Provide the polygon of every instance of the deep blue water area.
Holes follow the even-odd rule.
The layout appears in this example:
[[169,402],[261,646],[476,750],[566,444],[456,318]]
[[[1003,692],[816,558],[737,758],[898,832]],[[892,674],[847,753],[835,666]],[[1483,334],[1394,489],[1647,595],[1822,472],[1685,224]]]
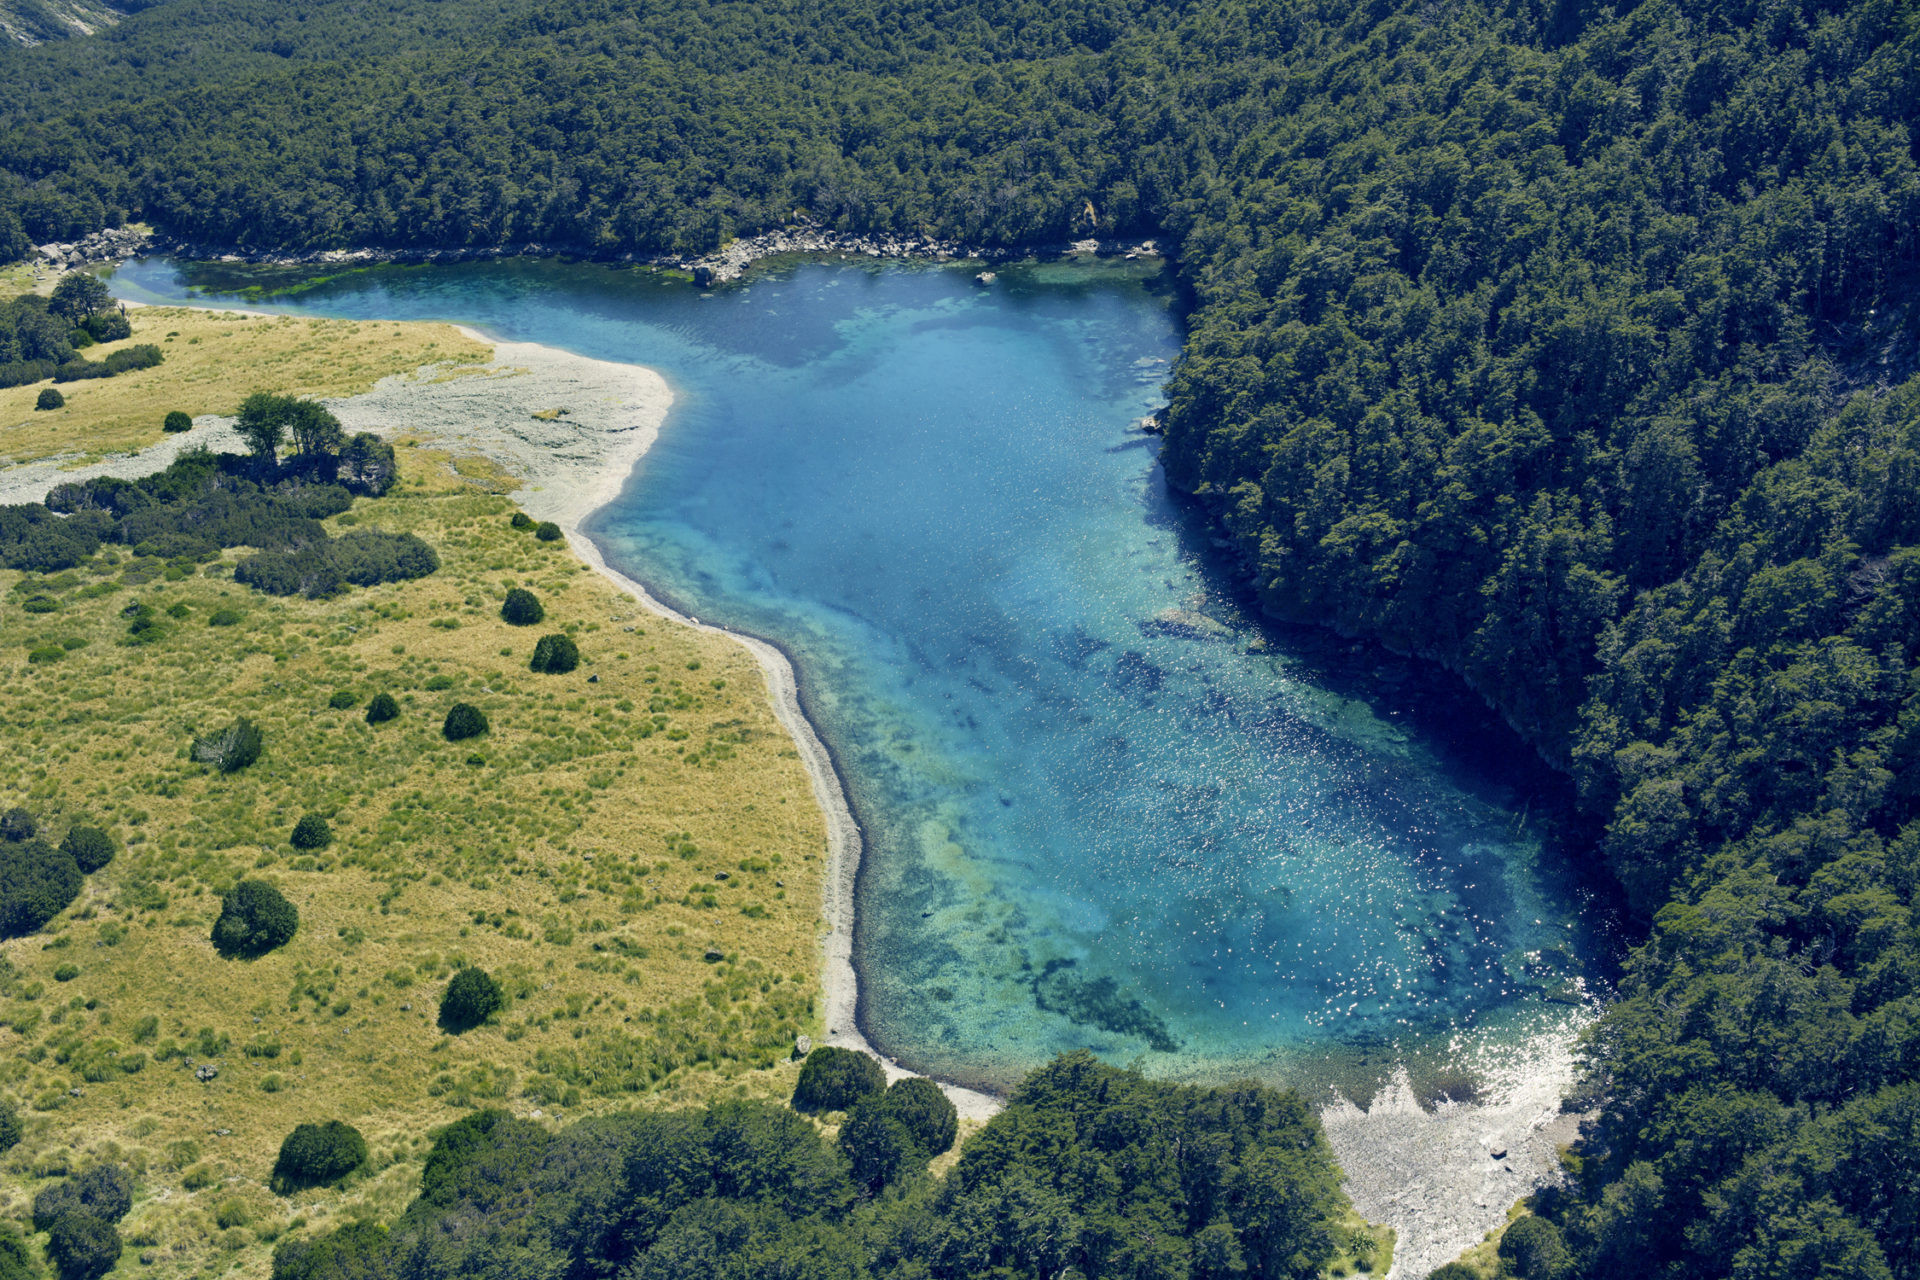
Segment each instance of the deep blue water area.
[[835,753],[867,837],[855,947],[865,1031],[904,1062],[962,1082],[1000,1087],[1059,1050],[1088,1046],[1112,1060],[1194,1079],[1236,1074],[1360,1088],[1398,1061],[1438,1079],[1471,1041],[1565,1027],[1598,948],[1597,913],[1573,886],[1541,818],[1561,793],[1518,742],[1449,686],[1375,649],[1264,624],[1248,612],[1201,519],[1168,493],[1140,418],[1158,405],[1180,338],[1166,283],[1150,266],[1060,262],[1008,267],[985,289],[962,267],[791,262],[709,295],[644,271],[540,262],[373,269],[287,293],[238,292],[290,276],[151,261],[122,269],[115,290],[140,301],[226,301],[312,315],[459,320],[500,336],[658,368],[677,394],[658,445],[591,529],[612,561],[691,614],[776,641],[796,659],[810,715]]

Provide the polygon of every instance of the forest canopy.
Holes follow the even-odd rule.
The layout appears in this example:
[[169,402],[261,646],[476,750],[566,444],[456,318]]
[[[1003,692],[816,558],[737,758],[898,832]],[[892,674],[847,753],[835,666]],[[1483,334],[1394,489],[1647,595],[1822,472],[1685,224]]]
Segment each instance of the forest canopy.
[[[95,39],[0,55],[0,252],[134,218],[206,244],[274,247],[563,245],[594,252],[691,252],[791,220],[1010,246],[1087,235],[1157,236],[1175,255],[1191,314],[1164,424],[1167,474],[1214,512],[1264,604],[1442,663],[1481,693],[1543,757],[1568,772],[1643,937],[1588,1047],[1589,1093],[1602,1101],[1570,1187],[1547,1203],[1579,1274],[1914,1277],[1920,1106],[1920,400],[1912,303],[1920,249],[1920,10],[1912,0],[1646,0],[1642,4],[1076,0],[1043,8],[997,0],[498,3],[404,0],[379,13],[322,4],[298,16],[265,0],[174,0]],[[11,317],[10,360],[58,359],[59,333],[24,310]],[[5,545],[52,543],[41,512],[0,515]]]

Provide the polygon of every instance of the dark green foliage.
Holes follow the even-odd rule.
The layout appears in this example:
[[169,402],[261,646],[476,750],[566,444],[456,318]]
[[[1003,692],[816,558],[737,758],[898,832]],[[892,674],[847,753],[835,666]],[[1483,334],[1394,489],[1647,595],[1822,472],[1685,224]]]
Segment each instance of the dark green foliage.
[[1428,1273],[1427,1280],[1483,1280],[1481,1273],[1473,1268],[1458,1262],[1448,1262]]
[[532,592],[523,588],[512,588],[507,593],[501,609],[501,617],[510,624],[520,626],[537,624],[545,618],[544,609],[539,600]]
[[309,812],[300,818],[290,833],[289,842],[295,849],[310,850],[323,848],[332,842],[332,834],[329,824],[320,814]]
[[388,1231],[377,1222],[361,1221],[350,1223],[331,1233],[311,1240],[288,1239],[275,1248],[271,1280],[391,1280],[395,1273],[388,1263]]
[[885,1094],[870,1094],[852,1102],[838,1136],[838,1146],[847,1159],[853,1180],[871,1193],[898,1181],[911,1172],[924,1169],[928,1153],[924,1152],[903,1124],[891,1114],[884,1104]]
[[330,709],[339,710],[351,709],[357,705],[359,697],[349,690],[337,690],[329,696],[328,705]]
[[516,530],[525,530],[533,528],[536,523],[523,511],[515,511],[509,521],[510,527]]
[[64,395],[57,389],[49,387],[39,392],[34,406],[37,411],[49,411],[63,408],[66,402]]
[[122,1252],[122,1240],[116,1227],[111,1223],[87,1214],[74,1214],[61,1217],[50,1226],[47,1252],[62,1280],[94,1280],[112,1270]]
[[93,555],[98,549],[110,523],[98,515],[88,515],[62,520],[39,503],[0,507],[0,564],[12,569],[47,572],[74,567]]
[[550,521],[538,523],[535,529],[535,535],[538,540],[545,542],[559,541],[563,535],[558,525]]
[[573,671],[578,665],[580,657],[578,647],[571,637],[559,632],[541,637],[534,649],[530,664],[531,670],[538,673],[561,674]]
[[56,367],[53,374],[54,380],[61,383],[108,378],[128,372],[154,367],[164,362],[164,353],[155,344],[139,344],[120,349],[110,354],[100,363],[78,358],[67,360]]
[[927,1157],[936,1156],[950,1149],[958,1134],[958,1116],[954,1105],[934,1081],[921,1077],[907,1077],[896,1081],[887,1087],[882,1106],[885,1114],[900,1124]]
[[223,896],[222,909],[212,931],[212,940],[217,952],[229,958],[255,958],[279,947],[292,939],[298,928],[298,909],[274,886],[262,880],[245,879]]
[[108,1223],[119,1222],[131,1210],[133,1184],[128,1172],[119,1165],[100,1165],[41,1190],[33,1199],[32,1218],[35,1231],[47,1231],[60,1217],[72,1215],[92,1216]]
[[337,468],[338,482],[356,494],[377,498],[387,493],[399,476],[394,448],[371,433],[362,432],[353,436],[340,451]]
[[283,1142],[271,1174],[270,1185],[276,1193],[285,1196],[307,1187],[333,1185],[366,1163],[369,1149],[358,1129],[339,1120],[331,1120],[321,1124],[304,1123],[297,1126]]
[[58,281],[52,291],[48,304],[48,312],[71,325],[78,325],[90,317],[107,309],[113,304],[107,285],[99,277],[83,271],[68,273]]
[[110,834],[99,828],[87,825],[75,824],[69,828],[60,846],[62,851],[72,858],[83,874],[90,874],[108,865],[117,853],[116,845]]
[[863,1097],[882,1092],[886,1087],[884,1071],[872,1056],[858,1051],[823,1045],[812,1050],[803,1064],[791,1104],[798,1110],[809,1112],[844,1110]]
[[410,580],[431,574],[439,568],[439,558],[431,546],[411,533],[394,534],[375,531],[352,531],[338,538],[294,551],[264,551],[240,561],[234,571],[235,581],[273,595],[302,595],[315,599],[336,593],[347,585],[368,586],[389,582]]
[[1560,1232],[1552,1223],[1533,1215],[1528,1215],[1511,1224],[1502,1235],[1497,1254],[1509,1271],[1520,1280],[1557,1280],[1569,1270],[1571,1262]]
[[27,1242],[11,1224],[0,1224],[0,1280],[37,1280],[41,1273],[33,1252]]
[[489,726],[487,718],[478,708],[466,703],[456,703],[449,710],[443,724],[443,735],[449,741],[459,741],[469,739],[488,732]]
[[170,433],[182,433],[190,430],[192,426],[192,417],[183,411],[176,410],[167,412],[163,421],[163,431]]
[[0,1098],[0,1154],[4,1154],[18,1144],[23,1134],[23,1128],[16,1105],[9,1099]]
[[83,874],[72,856],[36,839],[0,844],[0,937],[16,937],[32,933],[52,919],[78,896],[83,882]]
[[[224,774],[234,773],[257,761],[264,747],[264,733],[246,717],[239,717],[224,729],[195,739],[191,749],[192,759],[209,766]],[[150,621],[150,614],[145,618],[136,618],[136,627],[143,621]]]
[[30,811],[21,806],[13,806],[0,815],[0,839],[11,842],[19,842],[29,840],[37,834],[38,827]]
[[483,1024],[505,1006],[505,993],[499,984],[483,969],[469,965],[454,974],[440,1002],[438,1022],[442,1029],[451,1034],[460,1034]]
[[129,319],[117,309],[98,313],[88,317],[81,326],[96,342],[105,343],[123,340],[132,336],[132,329]]
[[366,719],[369,724],[376,725],[390,721],[398,717],[400,710],[397,700],[389,693],[381,692],[371,697],[366,712]]

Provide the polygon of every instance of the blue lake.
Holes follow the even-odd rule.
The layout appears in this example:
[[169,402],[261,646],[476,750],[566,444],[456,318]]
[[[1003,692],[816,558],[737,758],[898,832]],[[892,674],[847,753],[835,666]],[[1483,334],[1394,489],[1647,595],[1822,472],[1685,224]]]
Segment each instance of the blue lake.
[[231,301],[300,314],[457,320],[500,336],[658,368],[678,397],[656,448],[591,530],[613,562],[687,612],[781,643],[801,671],[807,709],[836,755],[866,837],[855,948],[865,1032],[884,1051],[948,1079],[999,1088],[1054,1052],[1088,1045],[1109,1059],[1195,1080],[1235,1073],[1361,1092],[1398,1062],[1426,1080],[1450,1080],[1473,1042],[1563,1032],[1578,1020],[1574,993],[1599,952],[1597,913],[1574,888],[1539,819],[1562,795],[1522,746],[1455,689],[1382,652],[1253,618],[1200,519],[1168,494],[1140,417],[1159,405],[1180,336],[1167,285],[1151,267],[1061,263],[1003,268],[991,289],[974,285],[971,267],[793,263],[708,295],[643,271],[534,261],[370,270],[264,300],[238,291],[288,274],[148,261],[121,269],[115,291],[142,301]]

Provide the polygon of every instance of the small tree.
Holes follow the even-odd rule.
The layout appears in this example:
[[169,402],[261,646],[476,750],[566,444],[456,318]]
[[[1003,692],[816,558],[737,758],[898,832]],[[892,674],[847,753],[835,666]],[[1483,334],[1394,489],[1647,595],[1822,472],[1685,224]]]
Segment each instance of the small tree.
[[438,1021],[441,1028],[451,1034],[461,1034],[484,1023],[505,1006],[505,994],[499,984],[483,969],[470,966],[456,972],[441,999]]
[[37,826],[30,812],[22,807],[15,806],[7,810],[0,817],[0,837],[11,842],[22,842],[30,839],[36,834]]
[[544,609],[536,595],[527,589],[515,587],[509,590],[502,605],[501,616],[509,624],[520,626],[537,624],[544,619]]
[[0,856],[0,937],[17,937],[32,933],[59,914],[78,896],[83,883],[83,874],[72,856],[39,840],[28,840],[8,845]]
[[112,300],[109,289],[100,278],[84,272],[74,272],[63,277],[53,289],[47,311],[76,326],[89,317],[111,306]]
[[290,835],[290,844],[297,849],[314,850],[326,847],[332,841],[332,833],[326,820],[319,813],[307,813],[298,820]]
[[1572,1261],[1558,1227],[1548,1220],[1529,1214],[1512,1223],[1502,1235],[1496,1253],[1519,1280],[1558,1280],[1570,1270]]
[[559,541],[563,535],[561,530],[556,523],[548,521],[539,523],[535,530],[535,535],[538,540],[545,542]]
[[488,732],[490,726],[484,714],[477,708],[465,703],[456,703],[448,712],[443,725],[443,734],[448,741],[459,741],[475,737]]
[[509,521],[510,527],[516,530],[526,530],[535,527],[535,522],[523,511],[515,511]]
[[167,433],[181,433],[189,431],[192,426],[192,417],[184,411],[175,410],[167,413],[163,421],[163,430]]
[[222,773],[234,773],[255,762],[261,753],[264,741],[264,734],[248,719],[241,717],[219,732],[194,739],[192,755],[195,760],[212,766]]
[[66,402],[64,395],[58,389],[49,387],[39,392],[35,405],[36,411],[49,411],[63,408]]
[[61,1217],[77,1215],[91,1216],[115,1224],[131,1210],[133,1181],[122,1166],[108,1164],[98,1166],[40,1191],[33,1200],[32,1219],[36,1231],[48,1230]]
[[286,410],[286,422],[297,454],[307,458],[330,457],[337,455],[346,443],[345,433],[337,417],[317,401],[294,399]]
[[530,664],[531,670],[537,673],[561,674],[573,671],[578,666],[580,658],[578,647],[571,637],[560,633],[545,635],[536,644]]
[[270,1185],[278,1195],[290,1195],[303,1188],[335,1184],[365,1163],[368,1156],[367,1144],[357,1128],[338,1120],[331,1120],[322,1124],[300,1123],[284,1140],[271,1175]]
[[291,940],[298,928],[298,909],[274,886],[264,881],[249,879],[241,881],[222,898],[222,909],[211,934],[216,951],[229,958],[251,958],[266,954]]
[[76,824],[69,829],[61,845],[61,850],[71,856],[82,872],[88,874],[98,871],[112,861],[117,851],[114,841],[106,831],[92,826]]
[[365,718],[369,724],[377,725],[397,718],[400,712],[399,704],[390,693],[382,692],[375,695],[369,702]]
[[337,474],[339,482],[354,492],[376,497],[384,495],[397,480],[398,470],[394,447],[371,433],[362,432],[355,435],[341,452]]
[[61,1218],[52,1224],[47,1245],[48,1256],[54,1263],[62,1280],[95,1280],[113,1269],[123,1250],[121,1236],[113,1224],[88,1214],[71,1214]]
[[927,1158],[904,1126],[887,1113],[883,1094],[873,1094],[853,1102],[838,1136],[838,1146],[848,1158],[852,1177],[870,1192],[876,1192],[917,1167],[923,1167]]
[[846,1110],[863,1097],[883,1091],[886,1086],[884,1071],[874,1058],[858,1051],[832,1047],[819,1047],[811,1052],[803,1065],[792,1101],[794,1109],[805,1112]]
[[293,402],[292,398],[265,392],[255,392],[242,403],[237,417],[236,430],[255,457],[269,464],[277,462],[278,450],[286,435],[288,411]]
[[883,1107],[884,1113],[902,1126],[922,1152],[929,1158],[949,1150],[957,1137],[958,1123],[957,1109],[934,1081],[921,1077],[908,1077],[893,1082],[885,1093]]

